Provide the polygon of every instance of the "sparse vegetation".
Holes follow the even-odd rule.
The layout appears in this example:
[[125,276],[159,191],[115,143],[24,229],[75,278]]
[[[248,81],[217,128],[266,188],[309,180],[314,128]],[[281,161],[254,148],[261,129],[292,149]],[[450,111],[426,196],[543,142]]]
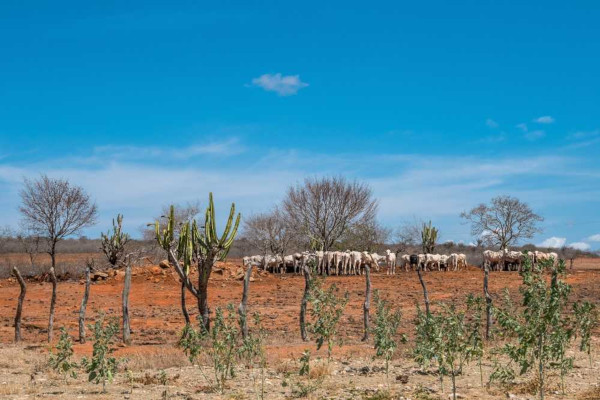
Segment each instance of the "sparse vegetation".
[[[496,310],[498,322],[507,336],[516,340],[507,343],[500,349],[500,353],[508,357],[511,363],[504,365],[499,364],[490,378],[505,381],[513,379],[516,374],[512,366],[513,363],[519,366],[518,374],[522,375],[533,370],[537,373],[537,391],[541,400],[545,399],[547,377],[550,370],[558,370],[561,378],[561,386],[564,392],[564,377],[573,367],[573,357],[568,357],[566,353],[579,327],[584,327],[581,331],[581,350],[588,350],[587,333],[595,320],[594,307],[587,303],[579,305],[576,302],[574,315],[570,315],[567,311],[568,300],[571,288],[564,280],[565,268],[564,260],[555,264],[551,261],[541,263],[541,268],[536,268],[527,260],[520,273],[523,281],[520,290],[522,297],[522,309],[516,309],[510,304]],[[550,281],[548,284],[544,270],[550,271]]]
[[[374,345],[377,357],[382,357],[385,361],[385,371],[389,387],[389,363],[397,348],[398,344],[398,331],[401,321],[402,316],[399,310],[393,312],[388,302],[380,297],[379,291],[375,291],[374,299],[376,309],[373,329]],[[403,335],[400,339],[406,342],[406,339]]]
[[118,319],[112,317],[105,322],[105,314],[100,314],[94,324],[88,327],[93,333],[93,353],[91,359],[83,358],[82,363],[83,368],[88,375],[88,380],[97,384],[101,383],[103,392],[106,392],[106,384],[112,382],[116,374],[119,364],[123,361],[116,358],[112,355],[116,349],[114,341],[116,335],[119,331]]
[[48,364],[53,370],[66,377],[76,378],[78,365],[72,360],[74,352],[72,346],[73,343],[71,338],[66,329],[63,326],[60,330],[60,336],[54,352],[51,349]]

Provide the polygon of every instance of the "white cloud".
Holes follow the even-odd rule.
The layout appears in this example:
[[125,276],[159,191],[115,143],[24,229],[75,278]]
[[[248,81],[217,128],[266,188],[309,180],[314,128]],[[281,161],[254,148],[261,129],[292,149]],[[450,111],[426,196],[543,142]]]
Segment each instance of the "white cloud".
[[588,243],[582,242],[576,242],[568,244],[568,247],[579,250],[585,251],[590,249],[590,245]]
[[566,238],[554,237],[550,237],[542,242],[538,245],[539,247],[556,248],[560,248],[564,246],[566,242]]
[[486,121],[486,125],[491,128],[496,128],[500,125],[497,122],[492,119],[489,119],[489,117]]
[[299,75],[291,75],[283,76],[280,72],[275,74],[264,74],[257,78],[252,79],[252,86],[260,87],[267,91],[271,91],[275,92],[280,96],[288,96],[297,94],[298,90],[308,86],[308,84],[300,80]]
[[534,130],[536,131],[527,132],[524,136],[527,140],[534,141],[542,138],[545,136],[545,132],[542,130]]
[[523,123],[519,123],[521,124],[517,124],[516,127],[520,129],[524,132],[528,132],[528,129],[527,124]]
[[551,124],[555,122],[555,120],[553,117],[549,116],[542,116],[535,119],[534,118],[534,122],[542,124]]
[[591,236],[586,240],[596,242],[600,242],[600,234],[596,234]]
[[189,146],[176,148],[170,147],[142,146],[118,146],[108,145],[95,147],[93,151],[94,155],[101,157],[109,157],[113,159],[127,159],[125,160],[139,159],[146,160],[150,158],[161,158],[163,161],[170,158],[180,160],[184,160],[203,155],[208,155],[229,156],[239,154],[245,151],[244,145],[243,147],[237,138],[232,138],[219,142],[210,142],[206,144]]

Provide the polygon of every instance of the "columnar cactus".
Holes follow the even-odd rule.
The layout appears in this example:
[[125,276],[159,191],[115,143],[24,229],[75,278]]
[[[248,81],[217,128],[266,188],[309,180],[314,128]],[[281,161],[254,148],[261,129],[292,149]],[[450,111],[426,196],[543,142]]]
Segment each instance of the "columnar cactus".
[[[215,262],[225,260],[237,233],[241,218],[239,212],[235,219],[235,203],[231,207],[229,217],[223,234],[219,237],[216,230],[215,210],[212,193],[210,193],[208,206],[205,213],[204,226],[199,228],[196,220],[189,221],[182,226],[177,243],[175,243],[174,232],[174,207],[171,206],[166,226],[161,231],[158,220],[155,224],[156,239],[160,246],[168,252],[170,261],[174,266],[186,287],[198,300],[198,306],[204,327],[209,330],[209,310],[207,300],[207,292],[208,280]],[[196,267],[199,275],[197,288],[190,280],[189,273],[191,267]]]
[[123,215],[117,214],[116,223],[114,218],[112,222],[113,225],[112,234],[110,230],[105,234],[101,232],[101,249],[109,262],[113,268],[117,266],[123,254],[126,245],[130,238],[128,234],[122,232],[122,227]]
[[437,228],[433,227],[431,221],[429,221],[429,224],[424,224],[421,232],[422,240],[422,245],[424,253],[432,253],[434,250],[436,244],[438,232]]

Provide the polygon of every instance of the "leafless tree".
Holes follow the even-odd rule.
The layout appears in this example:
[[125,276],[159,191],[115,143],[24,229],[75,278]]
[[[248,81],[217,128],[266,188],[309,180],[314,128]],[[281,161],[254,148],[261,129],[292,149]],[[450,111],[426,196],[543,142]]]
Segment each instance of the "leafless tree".
[[362,222],[356,224],[349,229],[347,231],[342,238],[339,247],[341,249],[351,249],[359,251],[366,251],[371,252],[376,251],[377,247],[386,244],[389,240],[391,236],[391,230],[381,225],[374,219]]
[[30,261],[31,267],[34,267],[36,259],[42,249],[43,239],[38,233],[30,231],[26,228],[18,232],[16,237],[20,247],[22,251],[28,255]]
[[283,255],[295,239],[294,229],[288,224],[280,210],[276,208],[270,212],[264,213],[256,214],[245,219],[242,237],[249,241],[255,248],[258,248],[263,255],[270,254],[278,254]]
[[70,184],[67,180],[50,178],[43,174],[38,180],[25,179],[23,188],[20,192],[22,203],[19,209],[23,217],[24,226],[45,239],[47,252],[51,258],[51,265],[49,273],[52,283],[52,292],[50,304],[50,312],[48,328],[48,341],[51,342],[53,337],[53,326],[56,301],[57,280],[55,272],[56,264],[56,247],[57,243],[67,237],[78,233],[84,228],[92,225],[96,222],[97,210],[96,205],[81,187]]
[[423,225],[426,222],[414,216],[412,220],[407,220],[403,221],[401,225],[398,229],[396,233],[396,237],[398,242],[407,246],[420,246],[422,241],[421,233]]
[[354,226],[374,219],[377,211],[377,202],[373,197],[372,191],[368,185],[355,181],[349,182],[343,177],[327,177],[323,178],[306,178],[303,184],[298,184],[289,188],[283,202],[282,209],[289,223],[296,231],[310,240],[312,247],[324,250],[330,250],[337,241],[341,239],[346,232]]
[[467,212],[461,213],[461,217],[464,218],[471,223],[471,234],[482,239],[487,246],[492,246],[504,249],[516,244],[522,239],[531,238],[537,233],[541,232],[538,224],[544,218],[533,212],[529,205],[511,196],[499,196],[492,199],[489,205],[481,204]]

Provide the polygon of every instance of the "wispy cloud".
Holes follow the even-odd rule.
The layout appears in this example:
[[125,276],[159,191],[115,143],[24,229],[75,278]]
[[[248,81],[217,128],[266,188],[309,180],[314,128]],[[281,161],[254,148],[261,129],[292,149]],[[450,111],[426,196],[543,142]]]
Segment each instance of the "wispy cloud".
[[486,121],[486,125],[491,128],[496,128],[500,125],[497,122],[492,119],[488,118]]
[[534,118],[534,122],[541,124],[551,124],[555,122],[555,119],[551,116],[542,116],[535,119]]
[[540,247],[555,248],[560,248],[564,246],[566,242],[566,238],[562,237],[550,237],[541,242],[538,246]]
[[526,133],[527,131],[528,133],[528,129],[527,124],[523,123],[520,123],[515,126],[521,130]]
[[579,250],[586,251],[590,249],[591,247],[588,243],[582,242],[576,242],[568,244],[568,247]]
[[534,130],[536,131],[531,131],[526,133],[524,136],[527,140],[532,141],[534,141],[543,138],[545,135],[545,131],[541,130]]
[[595,130],[591,131],[578,131],[569,135],[567,138],[573,142],[565,147],[571,149],[575,149],[587,147],[600,143],[600,130]]
[[252,79],[251,86],[259,87],[267,91],[275,92],[280,96],[288,96],[297,94],[299,90],[308,86],[308,84],[301,81],[299,75],[289,75],[283,76],[280,72],[275,74],[264,74],[259,77]]
[[600,242],[600,234],[596,234],[591,236],[586,240],[596,242]]
[[244,146],[240,144],[238,138],[232,138],[219,142],[215,142],[199,145],[192,145],[178,148],[168,147],[146,146],[117,146],[111,145],[95,147],[93,151],[94,155],[116,159],[136,160],[140,159],[147,160],[155,158],[164,160],[170,158],[178,160],[186,160],[198,156],[204,155],[229,156],[243,153],[245,150]]

